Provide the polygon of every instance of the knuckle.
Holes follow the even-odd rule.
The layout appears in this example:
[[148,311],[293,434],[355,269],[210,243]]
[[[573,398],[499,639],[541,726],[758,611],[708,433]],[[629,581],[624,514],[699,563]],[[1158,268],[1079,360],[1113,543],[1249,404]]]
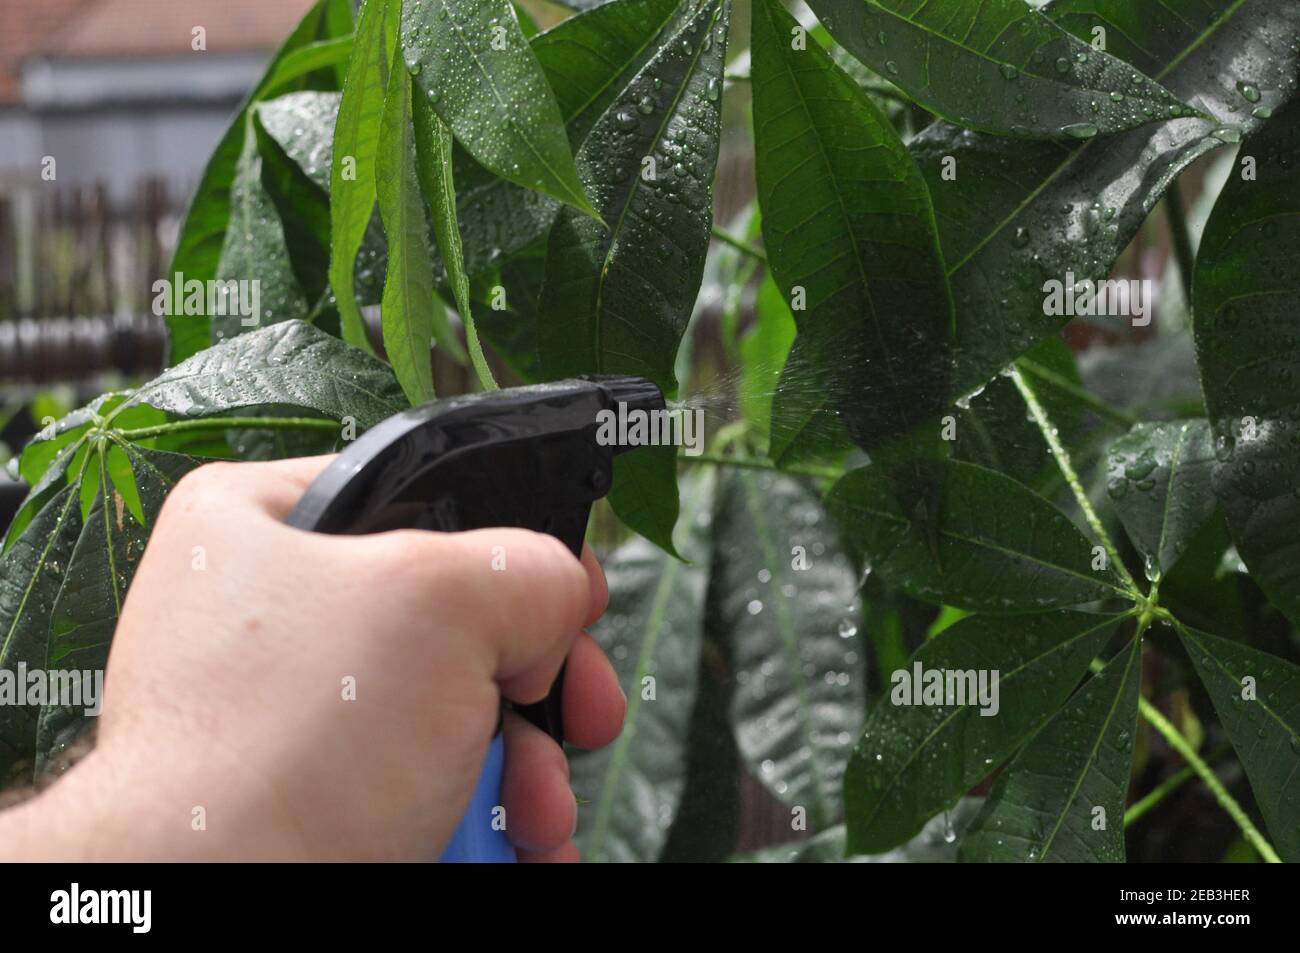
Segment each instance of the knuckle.
[[185,474],[177,483],[165,500],[160,513],[160,521],[174,522],[177,518],[203,505],[218,489],[226,484],[235,465],[224,461],[218,461],[203,465]]

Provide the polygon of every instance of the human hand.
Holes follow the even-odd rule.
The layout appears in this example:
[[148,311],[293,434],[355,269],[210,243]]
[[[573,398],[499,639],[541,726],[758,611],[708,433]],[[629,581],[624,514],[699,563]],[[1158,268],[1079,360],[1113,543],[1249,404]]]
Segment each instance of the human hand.
[[[209,464],[182,479],[162,509],[124,606],[110,655],[97,748],[47,792],[1,817],[32,856],[113,859],[437,859],[466,808],[498,719],[500,696],[525,704],[543,699],[567,656],[563,703],[566,741],[583,748],[607,744],[618,734],[626,703],[608,660],[581,628],[598,618],[608,598],[604,578],[589,551],[580,562],[556,539],[526,530],[498,529],[449,534],[409,530],[362,536],[332,536],[291,529],[283,521],[328,457],[267,463]],[[503,728],[507,755],[502,794],[507,834],[525,860],[573,860],[576,811],[564,753],[549,737],[517,715],[507,714]]]

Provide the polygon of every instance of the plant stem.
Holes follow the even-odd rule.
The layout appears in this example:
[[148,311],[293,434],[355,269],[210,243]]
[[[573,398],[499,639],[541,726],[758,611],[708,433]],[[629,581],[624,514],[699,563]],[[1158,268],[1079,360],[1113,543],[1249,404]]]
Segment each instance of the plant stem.
[[763,250],[731,235],[715,225],[712,230],[712,235],[715,239],[763,262],[767,263],[767,256]]
[[821,467],[813,465],[794,465],[787,467],[779,467],[774,461],[752,458],[728,456],[706,453],[692,456],[678,455],[681,462],[729,466],[749,469],[764,470],[831,479],[837,479],[843,475],[843,471],[833,467]]
[[1135,823],[1166,797],[1183,785],[1186,781],[1195,776],[1195,770],[1189,764],[1163,782],[1141,799],[1127,809],[1124,816],[1124,824],[1126,828]]
[[152,426],[118,431],[118,436],[128,440],[136,441],[172,433],[212,429],[246,428],[255,429],[277,429],[294,428],[339,431],[339,423],[333,420],[316,418],[260,417],[212,417],[174,421]]
[[724,81],[733,83],[740,82],[750,82],[752,77],[748,74],[734,73],[729,72],[724,74]]
[[1145,597],[1120,557],[1114,544],[1105,530],[1084,489],[1071,463],[1068,453],[1059,438],[1057,429],[1053,426],[1044,409],[1018,367],[1013,363],[1010,367],[1010,376],[1026,403],[1060,470],[1076,499],[1089,525],[1105,549],[1112,565],[1135,601],[1141,604],[1145,604]]
[[1166,192],[1164,200],[1165,209],[1171,232],[1173,250],[1178,267],[1180,280],[1183,289],[1185,305],[1190,308],[1194,262],[1194,258],[1186,216],[1176,180],[1170,186]]
[[1021,368],[1029,371],[1035,376],[1092,407],[1098,414],[1126,428],[1131,427],[1140,421],[1136,415],[1113,406],[1067,378],[1050,369],[1025,358],[1021,358],[1015,363]]
[[1181,755],[1191,769],[1197,774],[1210,790],[1221,807],[1228,813],[1247,839],[1267,863],[1280,863],[1280,859],[1272,846],[1256,827],[1238,803],[1226,789],[1210,767],[1196,752],[1188,741],[1168,719],[1147,699],[1139,697],[1139,709],[1144,719],[1162,735],[1170,746]]

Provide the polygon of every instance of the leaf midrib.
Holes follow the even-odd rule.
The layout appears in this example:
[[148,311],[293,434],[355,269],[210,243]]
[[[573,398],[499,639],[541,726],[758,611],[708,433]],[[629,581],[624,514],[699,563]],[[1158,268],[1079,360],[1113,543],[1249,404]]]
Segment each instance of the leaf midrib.
[[[632,183],[625,196],[616,222],[610,230],[607,245],[598,275],[594,308],[595,323],[594,360],[596,373],[603,372],[604,341],[603,296],[606,280],[624,223],[643,180],[640,174],[634,174]],[[703,42],[694,44],[694,51],[683,78],[650,143],[651,151],[661,142],[665,128],[674,115],[697,70],[704,46]],[[696,14],[687,18],[680,29],[675,32],[669,43],[664,45],[665,50],[712,6],[714,13],[706,29],[711,30],[721,8],[717,0],[710,0],[709,4],[702,6]],[[652,58],[637,75],[640,75],[656,61],[658,56]]]
[[1129,680],[1133,673],[1135,661],[1139,652],[1141,640],[1135,637],[1133,641],[1132,655],[1125,665],[1124,675],[1108,710],[1105,720],[1080,773],[1058,816],[1055,826],[1043,845],[1038,858],[1040,862],[1045,859],[1062,827],[1071,807],[1077,799],[1085,779],[1097,760],[1098,751],[1122,702]]

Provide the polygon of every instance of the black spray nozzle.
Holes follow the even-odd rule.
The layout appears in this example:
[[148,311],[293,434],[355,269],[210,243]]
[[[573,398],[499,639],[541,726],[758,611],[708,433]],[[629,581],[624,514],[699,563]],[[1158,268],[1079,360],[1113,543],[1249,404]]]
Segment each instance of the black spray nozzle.
[[664,395],[657,385],[645,378],[628,375],[589,375],[579,378],[598,385],[608,393],[615,403],[625,404],[628,410],[649,412],[666,410]]

